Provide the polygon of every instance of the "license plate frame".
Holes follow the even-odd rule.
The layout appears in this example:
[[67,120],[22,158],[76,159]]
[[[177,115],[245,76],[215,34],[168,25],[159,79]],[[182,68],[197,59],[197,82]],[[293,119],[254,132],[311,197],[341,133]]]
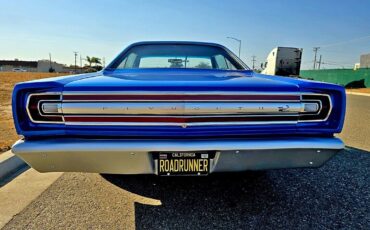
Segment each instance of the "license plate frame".
[[215,151],[163,151],[159,152],[152,152],[153,156],[155,160],[156,171],[157,175],[162,176],[205,176],[209,174],[211,161],[215,155]]

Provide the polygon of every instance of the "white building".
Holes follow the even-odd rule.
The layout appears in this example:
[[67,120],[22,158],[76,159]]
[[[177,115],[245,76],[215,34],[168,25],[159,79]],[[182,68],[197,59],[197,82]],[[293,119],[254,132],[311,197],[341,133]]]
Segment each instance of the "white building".
[[0,60],[0,71],[5,72],[10,72],[14,70],[12,69],[18,68],[16,69],[21,69],[28,72],[37,72],[37,67],[38,63],[35,61],[21,61],[17,59],[13,60]]
[[69,72],[71,68],[69,68],[63,64],[62,64],[55,62],[50,62],[49,60],[29,61],[21,61],[17,59],[13,60],[0,60],[0,71],[5,72],[11,72],[15,70],[13,69],[21,69],[22,71],[29,72],[49,72],[50,68],[51,68],[56,72]]
[[370,68],[370,54],[364,54],[360,56],[360,68]]
[[51,64],[49,60],[40,60],[38,61],[37,62],[37,72],[49,72],[49,71],[50,68],[54,69],[54,72],[66,72],[65,68],[67,67],[63,64],[62,64],[55,62],[51,62]]

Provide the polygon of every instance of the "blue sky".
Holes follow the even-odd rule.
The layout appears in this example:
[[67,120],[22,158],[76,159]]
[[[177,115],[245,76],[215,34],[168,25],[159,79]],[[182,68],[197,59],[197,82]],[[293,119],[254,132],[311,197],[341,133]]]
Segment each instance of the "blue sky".
[[0,5],[0,59],[15,59],[30,60],[47,59],[50,52],[54,61],[69,64],[74,63],[73,51],[77,51],[83,55],[105,57],[107,63],[126,46],[132,42],[146,40],[183,40],[206,41],[221,43],[237,53],[237,43],[225,37],[230,36],[240,38],[243,42],[241,58],[251,67],[251,55],[257,55],[257,63],[263,62],[271,49],[277,46],[287,46],[303,48],[303,68],[311,68],[313,57],[312,46],[322,46],[320,53],[326,63],[325,68],[333,68],[352,67],[355,62],[359,62],[359,54],[370,53],[370,1],[363,0],[355,1],[337,1],[333,0],[309,1],[278,0],[264,1],[238,1],[234,0],[216,1],[201,0],[163,1],[150,0],[144,1],[82,1],[70,0],[56,1],[26,0],[8,1],[3,0]]

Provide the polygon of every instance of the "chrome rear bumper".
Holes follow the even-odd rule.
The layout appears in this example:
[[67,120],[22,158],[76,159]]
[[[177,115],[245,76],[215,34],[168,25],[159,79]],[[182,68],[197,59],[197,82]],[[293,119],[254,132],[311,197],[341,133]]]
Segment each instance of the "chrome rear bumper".
[[215,150],[216,154],[210,165],[210,172],[220,172],[285,168],[308,167],[318,167],[322,165],[339,151],[345,148],[341,139],[334,138],[289,137],[291,138],[261,139],[246,139],[178,140],[123,140],[83,139],[66,139],[19,141],[14,144],[12,152],[23,159],[32,167],[41,172],[85,172],[127,174],[156,174],[155,160],[150,152],[154,151],[192,151]]

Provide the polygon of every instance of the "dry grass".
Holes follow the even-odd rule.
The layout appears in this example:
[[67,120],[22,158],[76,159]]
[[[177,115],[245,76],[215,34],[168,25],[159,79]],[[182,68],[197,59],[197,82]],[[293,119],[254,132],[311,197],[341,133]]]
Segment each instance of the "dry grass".
[[49,73],[36,73],[26,72],[22,73],[14,72],[0,72],[0,112],[1,116],[0,121],[0,153],[9,150],[12,144],[19,138],[16,133],[14,126],[12,115],[11,104],[11,97],[14,86],[16,83],[21,82],[37,79],[58,76],[67,74]]

